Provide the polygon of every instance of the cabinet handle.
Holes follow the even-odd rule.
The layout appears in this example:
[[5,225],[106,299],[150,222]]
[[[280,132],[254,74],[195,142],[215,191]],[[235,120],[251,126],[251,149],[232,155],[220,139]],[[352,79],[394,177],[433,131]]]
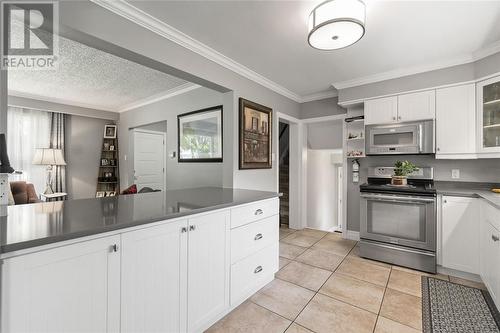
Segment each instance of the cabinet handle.
[[392,117],[392,120],[396,120],[396,117]]
[[257,209],[254,214],[255,215],[262,215],[263,214],[263,210],[261,209]]
[[111,251],[114,252],[118,252],[118,246],[119,245],[115,244],[111,246]]
[[263,235],[260,233],[256,235],[254,239],[255,241],[259,240],[263,238]]
[[447,203],[447,200],[443,200],[443,203]]
[[437,151],[440,151],[440,148],[438,146]]
[[181,233],[183,233],[187,232],[187,227],[182,227],[181,229]]
[[255,268],[254,272],[255,274],[259,273],[263,270],[262,266],[259,266]]
[[498,236],[492,235],[491,237],[494,242],[496,242],[500,240],[500,238]]
[[398,116],[398,120],[401,120],[401,116]]
[[189,228],[190,231],[194,231],[196,228],[196,226],[195,225],[191,225]]

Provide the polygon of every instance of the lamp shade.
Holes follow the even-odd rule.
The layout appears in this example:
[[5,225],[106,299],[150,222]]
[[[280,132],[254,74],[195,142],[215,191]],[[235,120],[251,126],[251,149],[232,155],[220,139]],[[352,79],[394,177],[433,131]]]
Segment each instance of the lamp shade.
[[309,17],[309,32],[308,41],[311,46],[317,49],[324,50],[331,50],[343,48],[353,44],[362,38],[365,32],[365,4],[360,0],[327,0],[314,8]]
[[0,173],[11,173],[15,170],[11,167],[8,155],[7,156],[7,151],[5,134],[1,133],[3,134],[0,134]]
[[34,158],[32,163],[36,165],[66,165],[63,154],[61,149],[43,148],[38,148],[35,152]]

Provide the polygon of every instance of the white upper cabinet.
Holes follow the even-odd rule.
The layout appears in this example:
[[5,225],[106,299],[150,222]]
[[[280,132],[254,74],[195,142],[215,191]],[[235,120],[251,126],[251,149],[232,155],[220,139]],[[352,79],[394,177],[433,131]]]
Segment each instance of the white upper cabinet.
[[478,124],[479,148],[481,153],[500,153],[500,77],[497,77],[477,83],[478,111]]
[[475,274],[479,274],[479,227],[477,222],[479,214],[479,200],[474,198],[443,196],[442,215],[442,265],[445,267]]
[[1,332],[38,332],[118,332],[120,328],[120,254],[114,250],[120,248],[120,236],[111,236],[98,239],[55,248],[4,260],[2,266],[2,309]]
[[428,90],[430,91],[425,91],[400,95],[398,97],[398,106],[397,108],[398,114],[397,118],[398,122],[407,122],[421,120],[427,120],[435,118],[435,90]]
[[187,268],[187,219],[124,233],[122,239],[121,277],[122,281],[121,296],[121,332],[186,332],[186,313],[185,308],[187,300],[186,290]]
[[384,124],[393,123],[397,122],[397,110],[398,102],[396,96],[390,96],[392,97],[381,98],[369,100],[365,101],[364,106],[365,125],[376,124]]
[[207,325],[211,324],[210,320],[222,313],[229,307],[229,285],[230,263],[230,211],[222,211],[189,219],[188,264],[188,332],[198,332],[208,328]]
[[469,84],[439,89],[436,90],[436,158],[459,158],[461,154],[463,158],[467,158],[468,154],[474,154],[476,151],[476,128],[475,95],[476,93],[475,84]]

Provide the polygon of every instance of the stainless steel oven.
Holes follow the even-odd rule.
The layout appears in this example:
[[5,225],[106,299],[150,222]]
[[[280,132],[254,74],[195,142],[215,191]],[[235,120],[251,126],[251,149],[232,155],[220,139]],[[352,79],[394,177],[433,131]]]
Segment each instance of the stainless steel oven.
[[408,179],[408,186],[391,186],[390,181],[390,174],[394,168],[381,167],[368,169],[368,183],[360,186],[360,256],[434,273],[436,269],[436,244],[437,222],[436,192],[433,186],[432,173],[432,168],[422,168]]
[[434,124],[433,120],[383,125],[366,125],[366,155],[382,155],[405,154],[431,154],[435,152],[434,145]]

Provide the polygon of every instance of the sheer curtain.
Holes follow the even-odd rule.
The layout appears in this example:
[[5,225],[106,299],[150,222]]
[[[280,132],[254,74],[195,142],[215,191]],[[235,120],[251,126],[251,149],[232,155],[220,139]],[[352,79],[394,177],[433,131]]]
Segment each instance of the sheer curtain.
[[23,172],[22,179],[28,182],[33,183],[38,194],[43,193],[45,189],[46,177],[46,166],[40,165],[33,165],[32,162],[34,154],[36,148],[48,148],[50,144],[50,136],[51,114],[50,112],[41,111],[9,106],[7,114],[7,124],[8,128],[7,135],[7,148],[11,164],[14,169]]

